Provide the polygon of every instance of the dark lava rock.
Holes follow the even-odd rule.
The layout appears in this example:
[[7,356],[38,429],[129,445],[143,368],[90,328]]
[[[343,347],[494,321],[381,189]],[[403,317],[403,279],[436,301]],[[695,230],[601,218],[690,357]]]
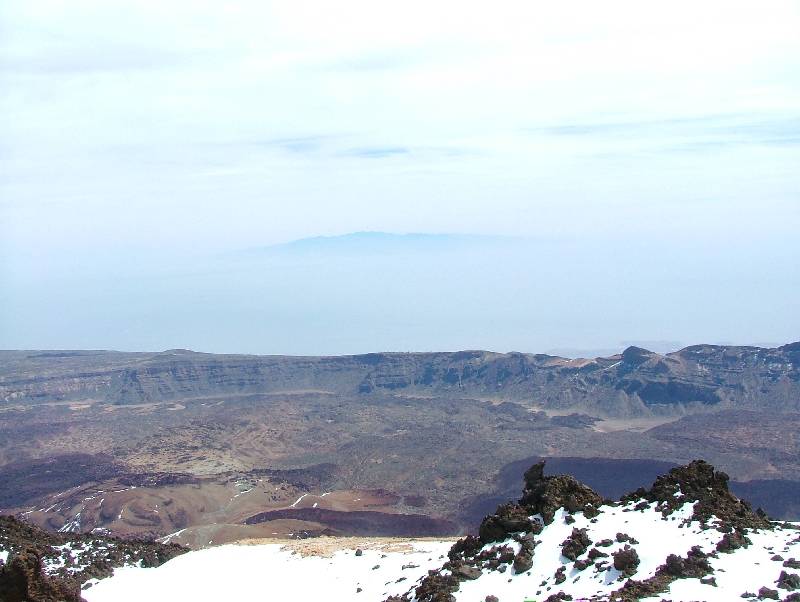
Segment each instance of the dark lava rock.
[[775,590],[765,587],[761,587],[758,592],[758,598],[763,600],[764,599],[771,599],[778,600],[780,599],[779,592]]
[[35,549],[28,549],[9,558],[9,563],[0,567],[0,590],[3,602],[83,602],[80,592],[80,586],[78,582],[56,577],[52,577],[45,574],[41,555]]
[[625,533],[616,533],[616,542],[623,543],[628,542],[634,545],[640,543],[636,539],[632,537]]
[[[79,591],[83,583],[92,578],[102,578],[110,576],[115,568],[128,564],[139,564],[144,567],[155,567],[178,555],[188,552],[188,548],[175,544],[162,544],[151,541],[119,538],[93,534],[51,533],[10,516],[0,516],[0,547],[9,551],[8,564],[0,568],[0,592],[20,590],[25,581],[34,589],[38,588],[42,600],[49,600],[47,592],[56,592],[55,596],[62,595],[64,600],[71,600],[68,592]],[[78,558],[74,562],[68,552],[55,548],[68,543]],[[46,560],[52,567],[60,564],[60,568],[49,568],[45,574],[41,570]],[[40,598],[25,598],[33,601]],[[0,600],[6,601],[5,597],[0,596]]]
[[800,593],[792,593],[784,599],[784,602],[800,602]]
[[658,568],[672,577],[679,578],[701,578],[713,572],[713,569],[709,563],[706,555],[699,546],[694,546],[688,553],[686,558],[682,558],[674,554],[668,555],[665,564]]
[[581,511],[590,518],[597,515],[599,506],[603,505],[604,499],[595,492],[572,477],[564,475],[552,476],[544,476],[544,462],[539,462],[526,471],[524,475],[525,484],[522,497],[519,502],[525,509],[529,515],[540,514],[545,524],[550,524],[553,520],[556,510],[563,507],[570,513]]
[[497,560],[501,563],[507,564],[513,562],[515,555],[512,547],[506,546],[501,546],[497,549],[498,553]]
[[682,558],[675,555],[668,556],[666,562],[658,568],[653,576],[641,581],[628,579],[622,587],[610,595],[609,600],[616,602],[631,602],[657,595],[666,591],[673,580],[680,578],[702,578],[714,571],[708,563],[706,554],[696,545],[689,552],[686,558]]
[[451,570],[453,576],[460,580],[472,580],[476,579],[480,577],[482,573],[481,569],[472,566],[466,565],[459,565]]
[[544,602],[554,602],[569,601],[574,600],[572,596],[562,591],[556,593],[551,595],[546,598]]
[[731,494],[728,488],[729,477],[726,473],[715,470],[713,466],[702,460],[696,460],[687,465],[671,469],[668,474],[658,477],[650,490],[640,489],[623,497],[623,501],[633,501],[643,498],[649,502],[656,502],[661,510],[666,514],[673,512],[687,502],[696,502],[692,519],[706,523],[714,516],[720,519],[724,525],[737,529],[754,528],[770,529],[771,525],[767,517],[762,513],[754,512],[749,504]]
[[[584,512],[585,516],[595,520],[604,501],[597,493],[568,476],[544,476],[544,462],[539,462],[525,472],[523,495],[518,502],[504,504],[482,521],[478,537],[470,536],[461,539],[451,549],[444,567],[454,574],[445,575],[431,570],[416,589],[397,599],[408,602],[414,594],[419,602],[451,602],[460,582],[489,571],[504,572],[512,560],[515,574],[525,573],[532,569],[535,538],[543,529],[543,524],[551,524],[558,509],[563,508],[570,513]],[[655,502],[665,516],[688,502],[696,502],[692,519],[708,525],[713,516],[721,521],[713,525],[724,533],[717,550],[724,551],[748,545],[746,528],[771,529],[768,518],[728,492],[728,476],[703,461],[696,461],[684,466],[672,469],[668,474],[658,477],[650,490],[640,489],[622,498],[624,502],[638,502],[643,509]],[[664,593],[675,578],[706,578],[713,573],[706,554],[696,546],[684,558],[671,554],[651,577],[640,581],[629,578],[637,572],[640,560],[632,545],[638,544],[637,540],[625,533],[617,533],[615,539],[625,547],[613,553],[613,567],[629,579],[608,599],[627,602]],[[589,551],[590,558],[578,559],[593,545],[585,530],[573,529],[572,534],[562,544],[562,554],[573,561],[576,570],[584,570],[600,559],[594,566],[604,571],[610,562],[601,559],[606,554],[596,546]],[[520,543],[520,551],[515,555],[509,546],[501,545],[483,549],[487,543],[512,539]],[[566,565],[555,572],[556,584],[566,581]],[[602,540],[595,545],[608,548],[613,540]],[[794,560],[790,559],[785,566],[793,567]],[[541,521],[528,518],[541,515]]]
[[638,554],[634,548],[627,548],[616,551],[612,554],[613,558],[613,567],[626,576],[632,576],[636,571],[640,562]]
[[591,539],[587,536],[587,529],[578,529],[574,528],[569,538],[568,538],[561,543],[562,555],[572,561],[574,561],[586,551],[592,543]]
[[362,556],[363,554],[363,550],[359,548],[355,550],[355,556]]
[[608,599],[613,602],[633,602],[645,598],[651,597],[664,592],[667,588],[672,579],[667,576],[658,574],[644,581],[639,581],[628,579],[622,587],[611,594]]
[[535,530],[537,529],[537,523],[532,523],[528,517],[531,513],[527,512],[525,508],[516,503],[508,503],[498,507],[495,514],[486,517],[482,522],[479,529],[479,537],[481,542],[488,543],[505,539],[511,534],[521,532]]
[[484,602],[499,602],[499,598],[497,596],[491,595],[487,595],[485,598]]
[[455,602],[455,597],[451,594],[459,589],[459,582],[457,578],[452,575],[443,575],[434,571],[424,578],[418,587],[414,590],[418,602]]
[[516,574],[520,574],[526,572],[532,568],[533,562],[532,554],[525,550],[520,550],[520,552],[514,557],[513,564],[514,569]]
[[796,574],[792,574],[782,571],[776,583],[777,583],[778,588],[793,591],[800,589],[800,577]]
[[467,536],[457,541],[451,548],[448,553],[448,558],[452,561],[462,560],[465,558],[473,556],[481,550],[483,543],[479,538],[472,535],[467,535]]
[[737,549],[749,546],[752,542],[741,530],[735,530],[731,532],[724,534],[720,541],[716,544],[716,550],[723,553],[731,553]]
[[794,558],[791,558],[783,562],[783,566],[788,568],[799,569],[800,569],[800,561],[799,561]]

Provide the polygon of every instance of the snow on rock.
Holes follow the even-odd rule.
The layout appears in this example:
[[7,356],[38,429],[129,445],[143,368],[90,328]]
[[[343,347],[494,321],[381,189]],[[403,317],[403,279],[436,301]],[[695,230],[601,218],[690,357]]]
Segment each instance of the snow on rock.
[[525,489],[519,502],[500,505],[496,513],[484,519],[478,536],[468,536],[453,546],[444,565],[400,596],[385,598],[386,602],[469,602],[485,600],[555,602],[559,600],[610,601],[731,601],[745,597],[800,602],[800,526],[787,523],[773,523],[728,492],[727,475],[698,460],[658,478],[650,490],[639,490],[617,502],[601,502],[595,493],[568,476],[545,477],[541,463],[525,473]]
[[186,548],[173,544],[168,545],[152,542],[133,540],[124,540],[96,533],[80,534],[61,532],[55,533],[46,531],[10,516],[0,516],[0,550],[4,551],[0,558],[4,561],[0,566],[0,600],[5,600],[4,591],[28,592],[25,598],[33,602],[40,600],[80,600],[81,585],[112,575],[114,567],[128,565],[157,566],[178,554],[186,552]]
[[[517,578],[513,569],[504,572],[488,571],[479,579],[463,582],[455,600],[481,600],[502,590],[502,600],[509,595],[512,600],[539,599],[563,590],[578,598],[609,594],[619,588],[621,572],[614,568],[612,553],[629,546],[636,551],[639,559],[637,575],[652,575],[669,553],[686,554],[692,546],[701,542],[711,550],[720,536],[706,535],[696,521],[678,530],[675,521],[688,519],[694,507],[689,503],[667,521],[652,507],[638,511],[633,510],[634,503],[616,507],[602,507],[596,519],[590,519],[579,513],[574,516],[562,509],[556,512],[553,522],[536,537],[532,567]],[[587,559],[593,549],[604,555],[596,557],[590,566],[582,569],[562,555],[562,545],[574,531],[584,530],[592,544],[577,559]],[[497,545],[507,545],[516,550],[518,545],[513,537],[497,543],[487,544],[480,549],[487,551]],[[638,542],[634,545],[617,541],[616,533],[631,535]],[[612,543],[597,547],[597,542]],[[565,566],[566,570],[559,574],[559,569]]]
[[800,530],[775,525],[774,529],[748,533],[748,537],[753,543],[746,548],[741,548],[730,554],[719,553],[716,558],[710,558],[709,562],[713,570],[713,584],[704,584],[698,579],[682,579],[671,582],[667,593],[644,599],[648,602],[658,602],[664,598],[675,600],[703,600],[707,602],[727,602],[734,599],[740,599],[744,593],[752,593],[751,599],[755,599],[761,587],[778,590],[781,600],[787,599],[791,592],[778,586],[777,582],[781,572],[798,575],[800,570],[786,567],[781,559],[772,560],[776,556],[787,559],[791,558],[800,559]]

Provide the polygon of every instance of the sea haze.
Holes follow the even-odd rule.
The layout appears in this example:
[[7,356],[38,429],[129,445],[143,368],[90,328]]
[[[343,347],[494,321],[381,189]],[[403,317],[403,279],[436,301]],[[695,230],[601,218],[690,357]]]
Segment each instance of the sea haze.
[[632,342],[658,342],[656,349],[676,349],[682,341],[753,343],[769,340],[791,340],[799,325],[791,299],[798,298],[798,276],[794,260],[779,244],[720,246],[709,251],[701,241],[673,246],[653,245],[621,237],[587,245],[581,240],[558,236],[534,238],[453,234],[359,232],[339,236],[317,237],[226,252],[155,253],[106,258],[100,253],[91,261],[65,255],[43,272],[15,272],[15,285],[0,295],[0,348],[106,348],[132,350],[187,348],[204,351],[273,354],[342,354],[378,351],[484,349],[535,352],[557,349],[569,350],[562,355],[582,355],[579,350],[618,351]]

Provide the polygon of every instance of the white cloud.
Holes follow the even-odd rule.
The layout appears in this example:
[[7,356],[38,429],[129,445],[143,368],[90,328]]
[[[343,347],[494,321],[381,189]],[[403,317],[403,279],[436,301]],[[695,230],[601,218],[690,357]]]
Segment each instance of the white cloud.
[[7,0],[0,5],[0,223],[0,279],[27,270],[44,274],[66,254],[95,259],[99,247],[108,259],[153,251],[153,257],[254,246],[303,236],[362,230],[476,232],[567,236],[590,249],[619,236],[670,244],[702,237],[710,248],[723,244],[732,233],[750,240],[789,241],[800,225],[797,197],[800,153],[800,5],[792,0],[644,3],[636,0],[540,2],[411,1],[396,3],[361,0],[276,2],[56,0]]

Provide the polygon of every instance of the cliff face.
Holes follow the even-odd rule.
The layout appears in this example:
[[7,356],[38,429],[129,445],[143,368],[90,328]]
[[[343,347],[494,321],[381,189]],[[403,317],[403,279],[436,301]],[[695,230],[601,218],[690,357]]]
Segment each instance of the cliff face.
[[600,416],[636,416],[654,414],[681,414],[697,409],[753,409],[779,411],[800,411],[800,342],[773,349],[701,345],[664,355],[631,346],[621,354],[605,358],[570,360],[552,356],[515,353],[501,354],[479,351],[444,353],[394,353],[333,357],[302,357],[211,355],[178,350],[152,354],[2,352],[6,368],[0,372],[0,400],[24,404],[56,400],[93,400],[121,405],[211,397],[247,396],[280,391],[322,391],[345,395],[393,393],[514,400],[530,406],[548,409],[578,409]]

